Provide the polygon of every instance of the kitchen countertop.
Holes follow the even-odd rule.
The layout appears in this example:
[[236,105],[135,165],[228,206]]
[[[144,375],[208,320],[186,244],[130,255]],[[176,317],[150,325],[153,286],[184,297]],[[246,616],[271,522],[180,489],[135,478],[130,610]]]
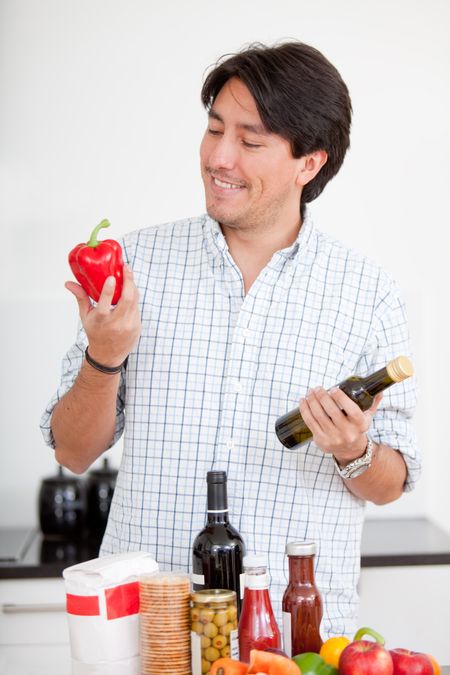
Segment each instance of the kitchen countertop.
[[[10,675],[48,675],[48,673],[58,673],[58,675],[69,675],[72,671],[71,667],[70,650],[69,645],[16,645],[12,646],[0,647],[0,672]],[[441,669],[441,675],[450,675],[450,666],[443,666]]]
[[[46,675],[49,673],[58,673],[58,675],[70,675],[71,671],[70,651],[69,646],[61,646],[37,645],[33,646],[21,645],[16,646],[0,647],[0,672],[10,675]],[[450,666],[443,666],[441,669],[441,675],[450,675]]]
[[433,565],[450,564],[450,536],[427,518],[401,518],[397,519],[368,519],[364,524],[361,547],[361,567],[377,567],[415,565]]
[[[419,518],[403,519],[369,519],[364,523],[361,560],[362,567],[380,567],[384,566],[450,564],[450,536],[426,518]],[[82,561],[97,557],[100,544],[99,537],[63,540],[44,538],[41,533],[31,528],[18,528],[10,529],[0,528],[0,542],[10,538],[21,543],[15,547],[19,552],[16,559],[11,559],[0,562],[0,579],[39,578],[60,577],[64,568]]]

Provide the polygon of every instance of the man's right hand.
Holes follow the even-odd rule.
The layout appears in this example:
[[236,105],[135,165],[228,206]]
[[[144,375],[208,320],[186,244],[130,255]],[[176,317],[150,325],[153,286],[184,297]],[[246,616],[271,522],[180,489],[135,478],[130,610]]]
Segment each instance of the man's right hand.
[[80,317],[89,342],[89,355],[104,366],[113,367],[120,365],[126,358],[136,344],[141,332],[141,323],[138,303],[139,299],[139,292],[134,282],[131,267],[124,265],[124,280],[122,294],[116,306],[111,306],[116,281],[114,277],[108,277],[105,282],[97,305],[93,306],[87,294],[79,284],[69,281],[64,285],[75,297],[78,304]]

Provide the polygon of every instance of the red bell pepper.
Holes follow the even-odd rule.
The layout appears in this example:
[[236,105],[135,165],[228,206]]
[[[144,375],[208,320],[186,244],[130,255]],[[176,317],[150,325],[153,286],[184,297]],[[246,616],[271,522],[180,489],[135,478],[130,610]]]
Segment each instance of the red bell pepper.
[[114,276],[116,280],[116,285],[111,304],[117,304],[122,291],[123,281],[123,261],[121,245],[116,241],[111,239],[98,241],[97,237],[99,230],[110,226],[109,220],[104,219],[94,229],[87,243],[81,243],[71,250],[68,257],[70,266],[77,280],[86,292],[94,301],[98,301],[105,281],[108,276]]

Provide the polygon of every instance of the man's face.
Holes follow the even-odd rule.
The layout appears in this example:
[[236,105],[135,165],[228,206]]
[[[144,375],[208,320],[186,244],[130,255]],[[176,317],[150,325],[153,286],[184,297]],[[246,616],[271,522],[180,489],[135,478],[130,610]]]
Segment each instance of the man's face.
[[301,190],[296,180],[300,161],[293,158],[289,142],[278,135],[267,131],[262,123],[254,100],[248,88],[237,78],[232,78],[223,87],[216,98],[209,114],[208,127],[205,132],[200,149],[202,179],[205,187],[206,208],[210,216],[226,227],[249,230],[288,226],[299,221],[299,209]]

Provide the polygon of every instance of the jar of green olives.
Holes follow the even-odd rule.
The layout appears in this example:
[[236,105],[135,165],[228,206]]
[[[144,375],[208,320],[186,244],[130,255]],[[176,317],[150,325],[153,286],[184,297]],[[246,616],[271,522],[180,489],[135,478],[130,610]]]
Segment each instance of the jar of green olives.
[[236,595],[235,591],[219,589],[210,589],[195,592],[191,594],[191,641],[192,663],[192,675],[208,675],[213,663],[220,658],[224,657],[239,658],[238,630]]

